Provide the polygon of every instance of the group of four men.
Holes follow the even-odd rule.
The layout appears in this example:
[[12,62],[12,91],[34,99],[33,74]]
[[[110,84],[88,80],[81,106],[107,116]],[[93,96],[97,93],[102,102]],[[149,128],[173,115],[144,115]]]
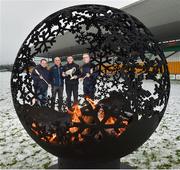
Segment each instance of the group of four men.
[[48,70],[47,68],[48,64],[46,59],[41,59],[40,64],[33,69],[32,73],[32,77],[34,82],[34,86],[35,92],[37,95],[37,101],[41,105],[45,105],[47,101],[47,94],[48,86],[52,86],[52,97],[51,104],[53,109],[55,106],[55,101],[57,93],[58,95],[58,106],[59,110],[61,110],[63,99],[64,79],[65,81],[66,93],[67,97],[66,100],[68,109],[72,107],[71,100],[72,93],[74,99],[73,104],[78,103],[78,90],[79,80],[83,80],[83,88],[84,96],[88,96],[93,99],[94,98],[96,79],[98,75],[98,73],[96,69],[94,64],[90,62],[90,58],[89,54],[85,53],[84,55],[83,53],[83,59],[84,65],[83,63],[81,70],[79,66],[79,65],[75,63],[73,57],[68,55],[67,59],[67,63],[63,66],[61,63],[61,58],[59,57],[55,57],[54,60],[54,65]]

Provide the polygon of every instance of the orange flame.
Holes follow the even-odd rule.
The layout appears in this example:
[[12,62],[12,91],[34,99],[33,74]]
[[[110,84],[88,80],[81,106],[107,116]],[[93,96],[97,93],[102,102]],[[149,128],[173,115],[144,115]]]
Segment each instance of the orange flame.
[[96,104],[95,103],[92,99],[87,96],[85,99],[87,100],[94,110],[96,108]]
[[[83,115],[82,114],[80,108],[78,104],[75,104],[72,108],[73,111],[69,110],[70,109],[67,110],[69,114],[73,115],[72,116],[71,120],[73,124],[74,123],[79,123],[80,122],[79,117]],[[70,129],[69,127],[69,132],[73,133],[77,132],[79,128],[77,127],[71,127]]]

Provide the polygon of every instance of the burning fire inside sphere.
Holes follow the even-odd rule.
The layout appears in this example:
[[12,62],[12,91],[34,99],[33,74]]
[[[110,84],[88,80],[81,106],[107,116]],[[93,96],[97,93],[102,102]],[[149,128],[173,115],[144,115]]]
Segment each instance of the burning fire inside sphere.
[[[77,104],[75,104],[72,108],[73,111],[69,110],[67,110],[67,114],[69,114],[71,118],[70,117],[70,121],[72,125],[72,127],[67,128],[65,133],[64,135],[65,137],[68,133],[75,134],[73,135],[72,135],[68,142],[74,142],[72,141],[82,142],[91,131],[91,126],[96,126],[95,119],[94,121],[93,116],[89,116],[83,115],[83,114],[79,105]],[[116,137],[120,136],[125,130],[128,124],[128,119],[125,119],[120,122],[117,122],[117,118],[112,116],[108,117],[109,118],[104,121],[105,114],[106,114],[102,107],[98,109],[97,115],[98,121],[104,125],[105,125],[105,131],[110,135],[112,135]],[[59,143],[58,135],[55,133],[50,133],[48,136],[42,137],[40,139],[47,142],[52,143]],[[38,129],[41,129],[39,124],[34,122],[33,121],[31,130],[38,136],[42,136],[40,135],[44,132],[40,131]],[[94,110],[97,108],[97,104],[91,99],[87,97],[86,99]],[[82,119],[86,124],[87,128],[86,126],[80,133],[79,131],[79,127],[78,127],[81,122]],[[101,138],[103,134],[100,132],[94,136],[96,140]],[[120,127],[115,130],[112,126],[115,124],[116,124]]]
[[[51,15],[45,19],[34,28],[25,40],[17,55],[12,72],[11,82],[12,96],[15,108],[21,122],[31,137],[42,147],[54,155],[74,158],[95,159],[108,159],[119,158],[132,152],[144,143],[154,131],[158,125],[165,111],[169,96],[170,87],[169,74],[165,57],[158,43],[154,38],[150,31],[136,18],[120,10],[106,6],[96,5],[81,5],[63,9]],[[61,112],[51,107],[51,96],[49,95],[45,106],[35,104],[37,97],[33,84],[34,83],[31,75],[35,56],[47,56],[50,52],[57,55],[57,48],[65,60],[68,55],[74,55],[75,59],[80,54],[89,53],[91,57],[91,61],[95,66],[95,70],[97,74],[94,98],[80,94],[78,103],[74,103],[71,108],[68,108],[64,99]],[[68,74],[72,75],[74,70],[70,70]],[[107,154],[103,154],[105,150]]]

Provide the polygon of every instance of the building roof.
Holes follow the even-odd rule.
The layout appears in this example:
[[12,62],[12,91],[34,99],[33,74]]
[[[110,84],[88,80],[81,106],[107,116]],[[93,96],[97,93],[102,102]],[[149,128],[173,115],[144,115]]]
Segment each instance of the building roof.
[[[154,35],[156,39],[160,41],[160,42],[165,41],[177,39],[180,39],[180,0],[141,0],[122,8],[122,10],[136,17],[137,18],[149,28]],[[48,53],[42,54],[39,56],[47,57],[60,55],[61,56],[67,55],[71,55],[75,53],[77,54],[81,53],[86,52],[86,46],[81,46],[75,42],[74,37],[71,33],[67,33],[63,36],[57,36],[56,39],[57,41],[51,50],[50,48]]]
[[180,39],[180,0],[140,0],[121,9],[128,13],[136,17],[149,28],[156,38],[160,41],[165,41],[169,40]]

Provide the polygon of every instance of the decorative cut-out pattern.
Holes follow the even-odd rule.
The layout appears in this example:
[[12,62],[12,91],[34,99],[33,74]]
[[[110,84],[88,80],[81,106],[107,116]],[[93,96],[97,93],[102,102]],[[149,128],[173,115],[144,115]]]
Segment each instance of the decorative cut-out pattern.
[[[151,119],[154,115],[158,115],[159,122],[165,111],[168,100],[170,88],[168,68],[163,52],[148,29],[136,18],[123,12],[123,11],[105,6],[93,5],[83,5],[68,8],[59,11],[51,15],[45,19],[34,28],[23,43],[19,51],[13,67],[11,82],[13,101],[18,115],[24,126],[31,135],[38,140],[52,144],[66,145],[73,142],[78,143],[90,141],[101,141],[110,136],[116,140],[120,138],[122,133],[127,130],[129,125],[142,119]],[[68,33],[74,34],[75,40],[79,45],[86,45],[91,57],[91,62],[95,64],[98,75],[96,82],[96,90],[95,97],[98,101],[96,104],[92,99],[86,98],[83,107],[76,106],[72,112],[67,114],[65,111],[60,113],[48,107],[41,107],[31,106],[33,98],[36,97],[33,87],[33,82],[29,68],[32,65],[34,56],[41,53],[48,52],[56,42],[56,37],[64,35]],[[152,83],[152,88],[147,90],[146,86],[147,81]]]

